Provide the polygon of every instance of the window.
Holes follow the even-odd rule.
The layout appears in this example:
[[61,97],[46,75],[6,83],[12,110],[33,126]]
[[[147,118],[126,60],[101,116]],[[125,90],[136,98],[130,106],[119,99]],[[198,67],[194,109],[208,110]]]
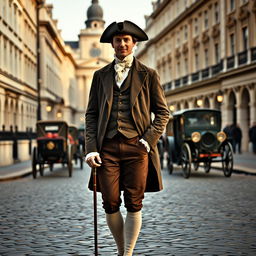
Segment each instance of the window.
[[209,65],[209,54],[208,49],[205,49],[204,51],[204,55],[205,59],[204,57],[205,63],[205,67],[208,67]]
[[208,29],[208,11],[205,11],[204,14],[204,26],[205,30]]
[[248,2],[248,0],[241,0],[241,5],[242,5]]
[[219,63],[220,59],[219,50],[219,45],[217,42],[214,47],[215,49],[215,62],[218,63]]
[[187,42],[188,36],[188,28],[186,24],[184,27],[184,40],[186,40]]
[[181,74],[180,63],[179,61],[177,64],[177,78],[179,78]]
[[198,71],[199,69],[199,57],[197,53],[195,55],[195,70]]
[[176,5],[177,16],[180,12],[180,2],[181,1],[177,0]]
[[235,55],[235,39],[234,34],[230,34],[230,52],[231,56]]
[[245,27],[242,29],[242,33],[243,45],[243,49],[244,51],[248,49],[248,29],[249,28]]
[[230,12],[232,12],[235,8],[235,0],[230,0]]
[[195,36],[198,35],[198,20],[196,17],[194,20],[194,34]]
[[189,74],[188,73],[188,60],[186,57],[184,61],[185,71],[185,75]]
[[179,31],[177,31],[176,36],[176,46],[178,47],[180,44],[180,35]]
[[215,3],[214,6],[214,14],[215,24],[218,23],[219,23],[219,7],[218,3]]

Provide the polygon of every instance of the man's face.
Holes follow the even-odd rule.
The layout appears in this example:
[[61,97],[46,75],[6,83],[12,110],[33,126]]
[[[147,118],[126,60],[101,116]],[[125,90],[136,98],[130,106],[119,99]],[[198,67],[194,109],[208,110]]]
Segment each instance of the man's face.
[[132,53],[132,50],[136,43],[132,41],[134,40],[133,39],[131,35],[117,35],[113,37],[112,46],[114,48],[116,56],[121,60],[125,58],[128,55]]

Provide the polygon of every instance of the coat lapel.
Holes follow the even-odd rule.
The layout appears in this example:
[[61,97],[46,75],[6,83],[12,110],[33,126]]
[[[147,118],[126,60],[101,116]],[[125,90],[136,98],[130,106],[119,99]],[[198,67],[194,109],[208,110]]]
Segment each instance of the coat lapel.
[[130,100],[131,107],[132,109],[134,105],[138,95],[143,87],[144,82],[147,75],[147,72],[139,62],[136,58],[134,61],[134,69],[132,75],[131,95]]
[[108,67],[101,72],[101,77],[104,87],[103,85],[103,90],[107,101],[110,107],[112,105],[113,99],[113,85],[114,87],[113,80],[114,72],[113,63],[111,63]]

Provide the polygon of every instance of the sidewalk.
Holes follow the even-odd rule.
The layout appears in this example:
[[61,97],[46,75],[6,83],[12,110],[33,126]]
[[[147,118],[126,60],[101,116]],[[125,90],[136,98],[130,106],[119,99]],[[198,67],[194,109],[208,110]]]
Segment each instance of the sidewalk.
[[0,182],[3,181],[15,179],[27,176],[33,173],[32,172],[31,160],[29,160],[27,161],[21,162],[13,164],[14,165],[2,166],[0,168]]
[[[0,182],[19,178],[27,176],[32,174],[31,160],[27,160],[29,161],[26,161],[7,166],[0,167]],[[234,169],[233,171],[234,173],[250,175],[256,175],[256,157],[253,153],[245,152],[247,153],[239,154],[234,154]],[[221,164],[222,163],[216,163],[212,165],[212,168],[221,169],[222,169]]]
[[[233,172],[235,173],[251,175],[256,175],[256,155],[250,152],[244,152],[246,153],[238,154],[234,154],[234,161]],[[218,168],[216,169],[222,169],[222,164],[220,163],[216,163],[211,166]]]

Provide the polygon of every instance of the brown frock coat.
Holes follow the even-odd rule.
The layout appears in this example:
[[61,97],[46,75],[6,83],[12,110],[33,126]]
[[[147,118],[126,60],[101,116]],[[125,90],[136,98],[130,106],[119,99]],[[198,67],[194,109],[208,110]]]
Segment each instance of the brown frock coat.
[[[156,71],[146,66],[135,58],[134,58],[130,96],[130,101],[131,113],[137,130],[140,137],[146,140],[149,144],[151,149],[149,153],[149,169],[146,188],[146,192],[160,191],[162,188],[162,181],[160,163],[157,147],[157,143],[169,119],[169,112],[163,90]],[[88,105],[86,113],[86,121],[85,125],[86,129],[85,134],[86,154],[93,152],[98,152],[100,153],[111,110],[113,100],[114,66],[114,61],[101,69],[95,72],[92,83],[90,92]],[[91,190],[93,189],[92,182],[92,174],[88,185]],[[99,184],[97,184],[97,190],[100,191]],[[154,117],[152,121],[152,113],[154,113]]]

